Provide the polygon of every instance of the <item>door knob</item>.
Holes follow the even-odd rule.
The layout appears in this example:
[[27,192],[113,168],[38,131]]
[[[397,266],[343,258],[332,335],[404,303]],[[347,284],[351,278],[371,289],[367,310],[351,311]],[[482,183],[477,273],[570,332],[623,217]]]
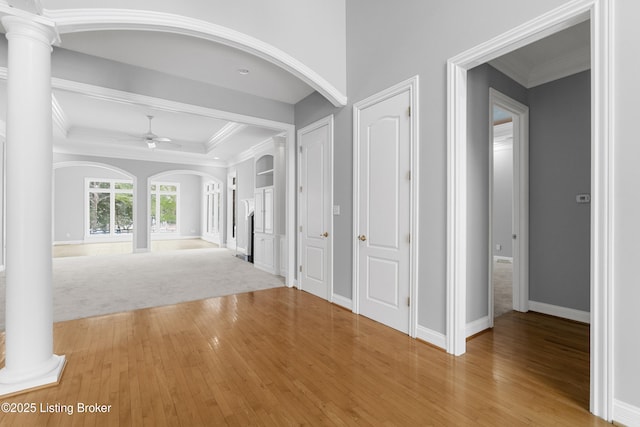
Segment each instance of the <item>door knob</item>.
[[329,233],[327,232],[323,232],[325,233],[321,234],[321,237],[323,237],[327,238],[329,235]]
[[358,239],[361,241],[366,241],[366,237],[365,235],[361,235],[357,237],[359,238]]

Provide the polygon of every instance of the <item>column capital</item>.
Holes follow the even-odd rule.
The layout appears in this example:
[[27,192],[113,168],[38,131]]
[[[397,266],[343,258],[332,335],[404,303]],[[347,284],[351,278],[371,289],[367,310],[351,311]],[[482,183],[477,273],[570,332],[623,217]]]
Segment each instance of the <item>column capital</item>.
[[[26,38],[40,42],[50,46],[51,46],[60,39],[54,23],[43,22],[37,22],[35,20],[28,17],[18,16],[5,16],[0,19],[6,31],[6,36],[9,41],[14,37]],[[42,19],[37,20],[42,21]]]

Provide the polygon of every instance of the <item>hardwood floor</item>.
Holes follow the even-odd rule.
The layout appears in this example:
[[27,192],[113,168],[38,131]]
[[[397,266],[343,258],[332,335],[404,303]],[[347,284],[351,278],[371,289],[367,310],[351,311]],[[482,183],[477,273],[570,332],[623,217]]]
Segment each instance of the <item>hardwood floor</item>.
[[[495,331],[482,334],[468,342],[468,354],[458,358],[304,292],[287,287],[54,324],[55,353],[66,354],[68,363],[60,384],[3,400],[9,403],[21,402],[47,405],[69,405],[74,413],[0,414],[0,426],[88,425],[183,426],[264,425],[389,425],[411,426],[424,425],[527,425],[586,426],[609,425],[588,413],[589,361],[587,326],[542,315],[510,313],[497,318]],[[77,413],[77,403],[111,405],[109,413]]]

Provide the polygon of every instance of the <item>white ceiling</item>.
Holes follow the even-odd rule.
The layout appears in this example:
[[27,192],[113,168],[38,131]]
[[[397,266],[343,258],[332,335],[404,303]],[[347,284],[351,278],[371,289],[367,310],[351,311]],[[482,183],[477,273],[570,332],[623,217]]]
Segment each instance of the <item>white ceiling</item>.
[[[224,166],[238,159],[239,155],[281,133],[282,129],[266,128],[252,124],[260,121],[245,120],[243,124],[212,116],[182,111],[178,109],[157,108],[151,103],[142,103],[96,96],[79,91],[53,88],[54,116],[54,150],[61,152],[163,161],[208,164]],[[61,47],[87,54],[229,89],[293,105],[313,92],[312,88],[294,76],[267,61],[233,48],[196,38],[158,32],[138,31],[97,31],[62,35]],[[151,151],[140,136],[148,131],[148,115],[153,115],[152,130],[158,136],[170,138],[172,143],[160,143]],[[6,80],[0,80],[0,117],[6,117]],[[248,74],[239,73],[240,68],[248,70]]]
[[530,88],[583,71],[590,69],[590,21],[583,22],[528,45],[489,62],[494,67],[525,87]]
[[[201,39],[174,34],[148,31],[91,31],[93,32],[71,33],[62,35],[61,47],[75,51],[169,74],[291,104],[295,104],[313,92],[311,87],[294,76],[274,64],[237,49]],[[241,69],[249,70],[249,74],[242,75],[237,71]]]
[[[54,147],[57,151],[177,162],[202,162],[224,166],[235,159],[240,154],[282,132],[246,123],[236,123],[220,118],[163,108],[155,108],[150,104],[139,103],[92,96],[75,91],[54,89]],[[166,33],[133,31],[97,31],[62,35],[62,46],[67,49],[218,86],[262,97],[294,104],[314,91],[311,87],[273,64],[239,50],[204,40]],[[525,86],[530,87],[573,74],[589,68],[589,21],[582,23],[491,61],[490,64]],[[148,129],[147,115],[153,115],[153,132],[159,136],[171,138],[172,143],[159,144],[156,149],[150,150],[142,139],[131,138],[144,134]],[[6,101],[6,81],[0,81],[0,99]],[[240,75],[238,69],[248,69],[250,74]],[[4,117],[7,109],[3,103],[0,113]]]

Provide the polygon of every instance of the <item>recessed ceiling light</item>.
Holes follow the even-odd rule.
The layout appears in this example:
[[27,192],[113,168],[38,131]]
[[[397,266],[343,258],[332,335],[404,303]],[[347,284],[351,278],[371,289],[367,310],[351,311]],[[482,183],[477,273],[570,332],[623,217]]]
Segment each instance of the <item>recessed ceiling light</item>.
[[219,160],[220,158],[221,157],[216,157],[218,156],[212,158],[215,160]]
[[241,68],[237,70],[239,74],[244,75],[250,74],[249,73],[250,71],[249,70],[244,68]]

